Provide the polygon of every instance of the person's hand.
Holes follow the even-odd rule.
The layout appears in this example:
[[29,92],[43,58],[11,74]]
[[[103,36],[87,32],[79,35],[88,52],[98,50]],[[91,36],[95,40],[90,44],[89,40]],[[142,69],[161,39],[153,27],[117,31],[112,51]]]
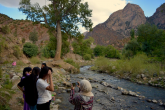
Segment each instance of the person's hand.
[[71,84],[71,88],[73,91],[75,87],[72,85]]
[[49,70],[48,73],[49,76],[51,76],[51,70]]
[[80,84],[81,83],[77,82],[79,84],[76,86],[80,88]]
[[55,96],[52,96],[52,100],[55,101]]

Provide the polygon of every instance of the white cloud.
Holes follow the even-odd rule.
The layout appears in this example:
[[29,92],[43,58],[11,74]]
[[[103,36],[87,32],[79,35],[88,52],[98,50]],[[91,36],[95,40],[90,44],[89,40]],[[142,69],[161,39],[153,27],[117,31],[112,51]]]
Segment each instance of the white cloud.
[[[89,6],[90,7],[88,8],[93,10],[92,14],[92,18],[91,18],[93,23],[93,27],[100,23],[102,23],[108,19],[110,15],[111,14],[116,11],[124,8],[127,3],[128,3],[127,0],[83,0],[83,2],[88,2]],[[19,1],[21,0],[0,0],[0,4],[8,7],[13,7],[18,8],[19,6]],[[34,3],[38,2],[40,5],[41,6],[45,5],[45,0],[31,0],[32,3]],[[85,28],[80,27],[81,32],[84,32],[85,30]],[[50,1],[46,0],[46,4],[50,3],[48,2]]]
[[[91,18],[93,23],[93,27],[95,27],[97,24],[105,22],[109,17],[110,15],[111,14],[116,11],[124,8],[128,2],[125,0],[83,0],[83,2],[88,2],[89,8],[90,9],[94,10],[92,12],[92,18]],[[81,32],[85,32],[85,29],[84,28],[80,28]]]
[[[18,8],[19,6],[19,4],[20,0],[0,0],[0,4],[7,7]],[[47,0],[30,0],[32,4],[37,3],[41,4],[40,5],[40,6],[44,6],[46,4],[51,3]]]

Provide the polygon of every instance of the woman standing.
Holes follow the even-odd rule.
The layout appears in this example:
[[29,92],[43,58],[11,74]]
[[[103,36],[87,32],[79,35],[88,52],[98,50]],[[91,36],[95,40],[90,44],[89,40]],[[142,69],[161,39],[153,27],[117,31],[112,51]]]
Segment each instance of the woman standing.
[[[22,75],[21,81],[27,76],[29,76],[32,72],[32,68],[28,67],[26,67],[25,69],[24,67],[23,73],[23,77]],[[18,88],[23,92],[24,104],[24,109],[22,110],[30,110],[29,106],[28,105],[25,100],[25,94],[24,93],[25,89],[24,87],[22,91],[22,87],[21,89],[18,85]]]
[[[51,70],[47,67],[43,67],[41,70],[40,74],[39,75],[39,79],[38,79],[36,84],[37,86],[38,95],[37,106],[37,110],[50,110],[50,104],[52,97],[50,91],[54,91],[54,89],[52,79]],[[49,85],[46,80],[47,79],[49,79],[50,83]]]
[[75,106],[74,110],[92,110],[93,104],[93,100],[94,96],[92,92],[90,91],[92,91],[92,87],[89,81],[87,80],[81,80],[78,86],[79,88],[79,93],[75,95],[74,90],[74,88],[72,84],[71,91],[69,102],[74,105],[75,105]]
[[[29,67],[25,67],[31,69],[30,74],[31,72],[33,73],[24,77],[26,78],[24,78],[19,82],[17,86],[18,86],[18,87],[25,95],[25,100],[28,105],[30,109],[31,110],[37,110],[37,97],[38,99],[36,84],[37,79],[37,75],[40,73],[40,69],[38,67],[34,67],[32,72],[32,69]],[[26,74],[26,71],[24,68],[25,72]],[[23,86],[24,88],[24,89],[22,88]]]

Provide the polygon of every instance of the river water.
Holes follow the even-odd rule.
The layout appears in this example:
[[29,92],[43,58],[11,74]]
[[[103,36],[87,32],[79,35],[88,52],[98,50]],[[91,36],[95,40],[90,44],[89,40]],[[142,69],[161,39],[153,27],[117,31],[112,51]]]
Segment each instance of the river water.
[[[106,87],[98,83],[90,83],[93,85],[98,86],[98,88],[93,88],[92,91],[95,95],[93,110],[122,110],[120,109],[127,110],[148,110],[152,109],[157,110],[164,110],[164,107],[157,104],[151,103],[146,101],[146,99],[150,99],[163,100],[161,101],[165,103],[165,89],[158,88],[145,85],[140,85],[123,79],[119,79],[104,73],[102,74],[89,70],[90,66],[85,66],[80,68],[80,73],[78,74],[71,74],[71,82],[74,82],[82,80],[78,78],[82,77],[85,78],[90,78],[94,80],[107,82],[108,83],[112,85],[121,87],[127,90],[129,90],[137,93],[142,96],[144,96],[147,98],[145,99],[140,99],[137,97],[135,97],[124,95],[121,94],[121,91]],[[59,110],[73,110],[74,108],[75,107],[68,102],[69,97],[69,93],[61,93],[56,95],[56,97],[61,99],[63,101],[62,102],[59,106]],[[103,90],[107,92],[105,93],[101,92],[100,90]],[[115,100],[110,100],[113,98]]]

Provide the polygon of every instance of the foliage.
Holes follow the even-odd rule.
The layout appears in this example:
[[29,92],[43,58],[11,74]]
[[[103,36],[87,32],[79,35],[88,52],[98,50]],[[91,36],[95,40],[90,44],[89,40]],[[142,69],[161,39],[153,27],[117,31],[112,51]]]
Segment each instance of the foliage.
[[137,40],[142,46],[142,51],[146,53],[148,55],[152,56],[159,57],[161,61],[164,59],[165,59],[165,47],[164,49],[165,45],[165,31],[163,30],[158,29],[155,25],[145,24],[143,24],[139,26],[138,29],[138,33],[137,31],[138,36]]
[[[142,53],[144,54],[138,54],[133,57],[129,59],[122,59],[114,61],[109,61],[111,60],[104,57],[98,57],[96,60],[93,68],[96,70],[98,70],[110,73],[115,72],[116,76],[118,73],[120,76],[124,76],[127,72],[130,78],[134,78],[134,80],[139,73],[139,75],[144,74],[146,74],[144,75],[150,78],[152,78],[155,73],[159,76],[159,71],[161,71],[162,70],[160,64],[155,62],[150,63],[151,58],[147,57],[146,54]],[[114,69],[112,68],[115,67]]]
[[64,61],[70,64],[79,69],[80,68],[79,64],[75,62],[71,59],[70,58],[65,60]]
[[33,64],[40,64],[41,63],[38,57],[32,57],[31,59],[30,57],[30,62]]
[[105,46],[103,46],[97,45],[94,49],[94,55],[97,56],[105,56]]
[[32,44],[28,42],[26,43],[25,43],[23,47],[23,51],[26,56],[31,57],[36,56],[38,53],[38,47],[34,44]]
[[105,55],[105,57],[110,58],[120,58],[121,55],[120,55],[119,51],[112,46],[110,45],[109,45],[104,49],[105,53],[104,51]]
[[13,45],[13,54],[18,60],[21,55],[21,51],[19,47],[20,46],[15,45],[14,47]]
[[136,39],[132,39],[134,40],[129,41],[125,46],[122,51],[122,54],[127,58],[131,57],[135,55],[140,51],[141,51],[141,47],[139,43],[138,43]]
[[130,33],[131,37],[131,39],[132,41],[135,37],[135,33],[134,29],[131,29]]
[[8,45],[4,39],[0,41],[1,51],[3,51],[3,49],[8,49],[9,48]]
[[20,2],[20,6],[19,10],[26,14],[27,15],[27,19],[31,19],[32,21],[41,22],[45,22],[45,24],[49,27],[56,27],[57,35],[57,42],[56,57],[54,58],[60,59],[61,52],[62,46],[61,39],[62,41],[61,33],[61,29],[66,32],[69,35],[75,36],[75,34],[79,33],[79,27],[78,27],[80,24],[88,30],[92,28],[92,24],[91,19],[88,18],[91,17],[92,12],[93,11],[88,9],[88,3],[86,2],[84,3],[80,1],[82,0],[69,0],[71,1],[65,0],[53,0],[51,4],[47,6],[44,6],[41,8],[38,3],[32,5],[30,2],[30,0],[21,0]]
[[[49,41],[47,45],[43,47],[41,51],[42,51],[42,56],[46,57],[47,58],[51,58],[49,57],[54,58],[55,56],[56,48],[57,40],[56,39],[50,31],[50,37]],[[69,52],[69,44],[68,40],[67,42],[68,38],[66,34],[62,32],[62,42],[63,40],[62,47],[62,53],[61,51],[62,56]]]
[[22,42],[24,45],[25,41],[25,38],[22,38]]
[[9,34],[10,33],[10,29],[8,25],[4,25],[6,26],[2,26],[2,32],[5,34]]
[[9,75],[6,75],[5,80],[3,86],[3,87],[7,89],[11,89],[12,87],[12,81],[10,81],[10,79]]
[[84,60],[91,60],[91,55],[90,54],[86,54],[83,56]]
[[38,34],[35,29],[32,33],[31,31],[29,35],[29,40],[31,40],[35,45],[36,41],[38,41]]
[[76,54],[80,54],[78,55],[84,56],[86,54],[90,54],[92,58],[93,56],[93,51],[90,47],[92,43],[92,42],[95,40],[91,37],[85,40],[83,40],[83,37],[78,37],[75,42],[72,43],[72,45],[74,49],[74,51],[72,51]]

